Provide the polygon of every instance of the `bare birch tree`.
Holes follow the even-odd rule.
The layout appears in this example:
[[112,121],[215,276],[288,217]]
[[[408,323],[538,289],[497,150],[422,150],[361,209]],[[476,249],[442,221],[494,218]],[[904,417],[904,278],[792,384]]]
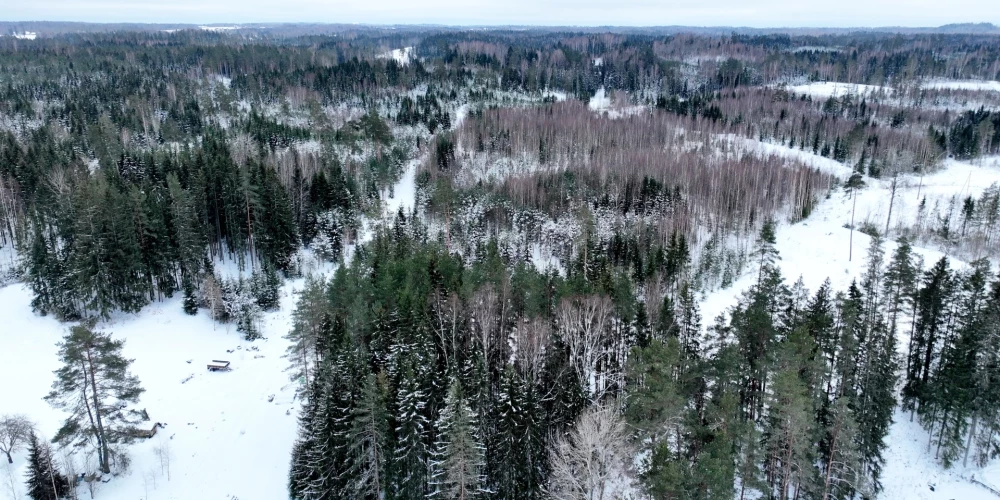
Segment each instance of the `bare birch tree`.
[[569,348],[570,362],[575,368],[581,380],[586,382],[592,393],[598,393],[600,386],[597,371],[598,364],[607,354],[604,348],[608,326],[613,308],[610,298],[604,296],[588,296],[565,299],[560,303],[557,311],[561,337]]
[[601,500],[615,498],[619,488],[627,484],[626,459],[632,455],[627,444],[627,434],[625,424],[613,408],[594,406],[584,411],[568,435],[556,438],[550,448],[550,470],[548,492],[554,500]]

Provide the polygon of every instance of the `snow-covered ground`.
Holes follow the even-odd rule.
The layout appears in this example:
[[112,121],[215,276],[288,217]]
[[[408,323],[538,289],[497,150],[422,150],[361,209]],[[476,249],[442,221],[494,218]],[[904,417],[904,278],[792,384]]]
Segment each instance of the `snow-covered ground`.
[[804,94],[819,98],[838,97],[845,95],[852,95],[865,96],[875,94],[882,92],[888,94],[893,90],[887,87],[850,83],[836,82],[813,82],[808,84],[796,85],[787,87],[787,90],[796,94]]
[[732,134],[718,136],[719,140],[724,141],[735,148],[735,152],[739,153],[746,152],[777,156],[783,158],[795,160],[829,174],[845,179],[851,175],[852,168],[832,159],[798,149],[771,143],[750,139]]
[[929,89],[967,90],[986,91],[995,91],[1000,92],[1000,81],[956,80],[936,79],[924,82],[922,86]]
[[611,105],[611,100],[610,96],[607,96],[604,87],[601,87],[589,101],[588,105],[591,110],[600,112],[601,111],[605,111],[609,109]]
[[379,55],[378,58],[383,59],[392,59],[401,65],[408,65],[413,58],[413,47],[405,47],[398,49],[394,49],[386,53]]
[[[288,344],[283,338],[289,328],[294,299],[293,291],[302,286],[301,279],[283,286],[280,311],[265,314],[261,330],[266,339],[247,343],[233,326],[215,325],[204,310],[195,316],[184,315],[179,297],[148,306],[137,315],[122,315],[97,327],[125,341],[124,355],[134,360],[132,370],[146,390],[138,406],[147,410],[152,421],[166,424],[154,438],[131,445],[132,471],[99,486],[96,498],[185,499],[205,498],[274,500],[287,497],[285,483],[291,447],[297,432],[295,386],[284,371],[289,363],[282,357]],[[0,395],[4,411],[28,414],[44,437],[52,438],[66,415],[41,400],[49,391],[59,364],[56,345],[66,333],[69,325],[31,313],[31,291],[19,283],[0,289],[0,346],[0,361],[4,379]],[[13,466],[18,492],[15,496],[5,487],[2,498],[24,498],[23,486],[26,452],[17,453]],[[213,359],[231,360],[232,372],[207,372],[206,363]],[[163,470],[153,448],[166,446],[170,449],[170,475]],[[91,470],[79,452],[74,458],[78,471]]]
[[[870,237],[857,231],[853,232],[853,251],[850,242],[850,230],[844,226],[849,224],[854,200],[839,189],[820,202],[808,219],[798,223],[781,225],[777,232],[777,247],[781,257],[779,264],[788,284],[800,279],[811,292],[815,292],[827,278],[835,290],[844,290],[864,272]],[[926,450],[928,435],[919,424],[909,422],[909,416],[897,413],[889,437],[883,481],[885,489],[880,498],[889,500],[938,499],[986,500],[996,498],[987,489],[970,482],[971,477],[994,487],[1000,487],[1000,463],[979,470],[975,468],[944,470]],[[911,224],[915,221],[920,198],[927,196],[929,205],[934,199],[946,199],[953,195],[978,197],[989,184],[1000,182],[1000,165],[994,157],[976,164],[948,160],[938,172],[923,177],[901,176],[893,206],[892,228],[900,222]],[[868,185],[857,193],[856,226],[868,220],[884,231],[890,198],[890,184],[888,180],[865,179]],[[755,277],[751,273],[736,281],[732,287],[710,293],[702,299],[702,317],[710,321],[733,306],[742,292],[754,284]],[[945,254],[936,249],[915,246],[913,251],[923,257],[926,269]],[[811,155],[779,146],[766,144],[758,146],[781,155]],[[885,241],[886,259],[897,246],[894,240]],[[952,268],[963,269],[967,264],[950,256]],[[906,346],[905,339],[901,339],[900,346]]]

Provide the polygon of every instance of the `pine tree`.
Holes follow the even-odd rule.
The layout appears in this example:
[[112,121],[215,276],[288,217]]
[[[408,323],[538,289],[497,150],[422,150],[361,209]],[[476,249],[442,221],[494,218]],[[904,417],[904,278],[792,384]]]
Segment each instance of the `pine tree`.
[[822,438],[821,474],[822,494],[818,497],[822,500],[833,499],[850,499],[857,493],[864,495],[869,493],[865,487],[865,478],[862,474],[862,458],[857,449],[857,424],[847,398],[837,398],[832,404]]
[[53,459],[51,447],[47,443],[39,441],[34,433],[29,435],[28,462],[28,469],[26,481],[27,493],[32,500],[57,500],[68,496],[71,488],[69,481],[58,469]]
[[94,447],[101,472],[110,473],[113,459],[112,451],[115,444],[131,441],[131,432],[139,414],[125,410],[128,403],[135,404],[144,390],[140,387],[138,379],[128,371],[131,362],[120,354],[125,341],[111,339],[110,334],[92,331],[87,325],[73,326],[69,333],[59,345],[59,355],[64,365],[55,372],[57,378],[52,387],[53,391],[45,398],[54,407],[68,411],[70,415],[57,434],[54,441],[63,445],[73,444]]

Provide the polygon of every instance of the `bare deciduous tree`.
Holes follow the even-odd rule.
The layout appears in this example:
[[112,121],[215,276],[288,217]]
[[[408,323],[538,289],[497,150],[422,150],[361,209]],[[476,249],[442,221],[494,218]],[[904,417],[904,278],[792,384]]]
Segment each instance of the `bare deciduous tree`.
[[498,340],[498,332],[501,328],[499,322],[499,296],[494,286],[488,285],[475,292],[471,302],[471,313],[472,319],[475,324],[475,345],[480,349],[485,360],[489,363],[497,360],[503,348],[502,342]]
[[551,336],[551,324],[543,318],[534,318],[521,324],[515,333],[516,359],[517,365],[529,380],[535,381],[540,374],[544,364],[545,356]]
[[569,434],[555,439],[550,449],[550,460],[551,472],[549,477],[548,492],[555,500],[600,500],[616,497],[617,490],[628,484],[625,461],[631,454],[627,444],[627,434],[624,422],[613,408],[593,406],[585,410]]
[[597,371],[598,364],[607,354],[604,348],[608,325],[613,309],[611,301],[607,296],[588,296],[565,299],[560,303],[558,310],[560,334],[570,351],[570,362],[576,369],[581,380],[588,384],[589,389],[596,394],[600,388]]
[[444,354],[446,364],[450,369],[455,360],[463,342],[459,334],[460,313],[462,309],[461,301],[457,294],[452,294],[446,297],[438,292],[434,297],[432,306],[435,314],[434,330]]
[[0,417],[0,451],[5,454],[9,463],[13,463],[12,453],[25,446],[34,427],[30,420],[26,416],[19,414],[8,414]]

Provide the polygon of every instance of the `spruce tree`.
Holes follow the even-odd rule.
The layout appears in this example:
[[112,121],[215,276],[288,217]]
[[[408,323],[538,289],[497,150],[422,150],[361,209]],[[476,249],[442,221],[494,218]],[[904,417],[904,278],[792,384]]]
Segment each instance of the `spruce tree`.
[[953,290],[953,277],[946,257],[942,257],[933,267],[924,273],[922,284],[917,296],[917,313],[909,348],[906,383],[902,391],[904,408],[911,411],[922,405],[930,395],[925,388],[931,375],[932,363],[937,359],[941,337],[946,334],[951,318],[951,313]]
[[70,482],[58,469],[53,459],[51,447],[47,443],[39,441],[34,433],[29,435],[28,462],[26,484],[28,496],[34,500],[56,500],[67,497],[70,492]]
[[359,396],[351,411],[349,428],[346,436],[349,460],[345,473],[353,498],[362,498],[383,499],[386,493],[386,466],[388,459],[387,435],[388,418],[385,407],[384,382],[379,380],[374,374],[369,373],[364,377]]
[[989,261],[981,260],[972,263],[972,271],[961,278],[957,304],[957,328],[944,340],[939,364],[929,383],[930,403],[934,406],[932,426],[937,422],[937,452],[946,467],[951,465],[966,453],[970,441],[965,437],[975,432],[968,428],[981,402],[976,396],[977,358],[986,345],[986,326],[983,322],[985,308],[988,304],[988,284],[992,276]]
[[423,498],[428,492],[430,451],[427,445],[431,426],[425,415],[428,396],[422,388],[413,365],[409,364],[400,374],[392,421],[394,428],[394,439],[388,468],[389,498],[399,500]]
[[457,381],[452,381],[446,401],[437,424],[439,435],[432,462],[432,493],[435,497],[450,500],[469,500],[483,497],[488,492],[485,471],[485,450],[478,436],[477,416],[467,404],[460,385]]

